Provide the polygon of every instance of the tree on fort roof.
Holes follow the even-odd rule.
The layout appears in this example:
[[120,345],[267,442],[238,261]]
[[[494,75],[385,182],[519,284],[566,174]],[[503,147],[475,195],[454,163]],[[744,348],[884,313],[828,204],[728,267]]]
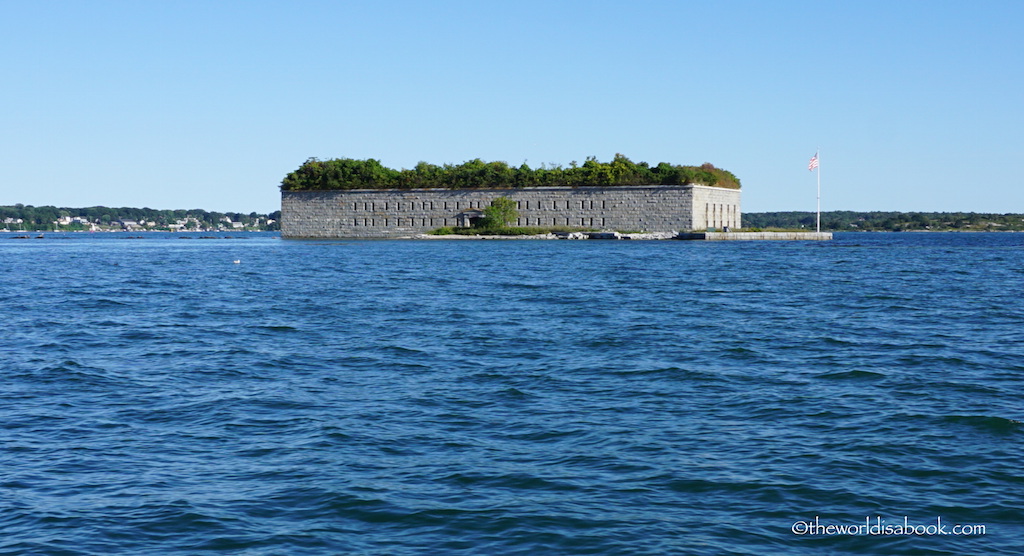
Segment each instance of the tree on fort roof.
[[562,186],[577,187],[655,185],[684,185],[691,184],[740,189],[740,183],[736,176],[709,163],[698,166],[674,165],[662,162],[653,167],[645,162],[634,162],[618,152],[611,162],[601,162],[591,155],[579,166],[575,161],[567,168],[555,163],[532,169],[525,163],[515,168],[502,161],[487,162],[477,158],[458,164],[445,164],[441,166],[421,162],[413,169],[394,170],[384,166],[376,159],[358,160],[347,158],[327,160],[312,158],[282,179],[281,190],[402,189],[423,188],[475,189],[480,188],[512,188]]

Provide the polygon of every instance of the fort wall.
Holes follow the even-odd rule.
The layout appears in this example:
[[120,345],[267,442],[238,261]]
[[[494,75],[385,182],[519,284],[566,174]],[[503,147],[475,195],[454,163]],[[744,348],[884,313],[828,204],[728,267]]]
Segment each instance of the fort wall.
[[604,230],[645,231],[655,232],[704,230],[710,227],[740,229],[740,190],[693,185],[673,186],[553,187],[510,189],[464,189],[282,191],[282,236],[286,238],[382,238],[411,236],[445,226],[468,226],[497,197],[506,197],[516,202],[519,218],[512,226],[557,226],[582,227]]

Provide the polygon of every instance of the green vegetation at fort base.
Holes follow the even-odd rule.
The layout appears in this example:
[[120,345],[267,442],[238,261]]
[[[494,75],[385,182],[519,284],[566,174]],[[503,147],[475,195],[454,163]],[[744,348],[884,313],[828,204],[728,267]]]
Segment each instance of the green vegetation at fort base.
[[594,231],[587,228],[577,228],[561,226],[543,227],[509,227],[510,223],[519,217],[515,201],[506,197],[500,197],[493,200],[483,211],[483,217],[476,220],[471,227],[442,227],[428,232],[429,235],[468,235],[491,236],[514,236],[537,235],[560,232]]
[[122,230],[145,231],[208,231],[221,230],[244,231],[275,231],[280,229],[280,211],[264,214],[253,213],[212,212],[199,209],[179,210],[159,210],[147,208],[116,208],[99,206],[83,208],[75,208],[16,204],[12,206],[0,206],[0,231],[118,231]]
[[511,222],[520,216],[516,208],[516,202],[506,197],[500,197],[493,200],[483,212],[484,216],[482,220],[482,226],[492,228],[503,228],[508,226]]
[[556,186],[581,187],[592,186],[669,185],[695,184],[735,189],[740,189],[740,180],[732,173],[707,163],[700,166],[673,165],[665,162],[652,166],[645,162],[636,163],[618,153],[611,162],[602,162],[593,157],[587,158],[581,166],[574,161],[567,167],[556,164],[542,165],[538,168],[530,168],[525,162],[517,168],[505,162],[485,162],[477,158],[457,165],[447,164],[440,166],[420,161],[413,169],[395,170],[384,166],[376,159],[359,160],[346,158],[326,160],[311,158],[282,180],[281,189],[285,191],[365,189],[409,189],[430,188],[439,189],[514,188]]
[[510,223],[519,217],[515,201],[506,197],[500,197],[493,200],[483,211],[484,217],[475,221],[471,227],[442,227],[428,232],[429,235],[463,235],[486,236],[515,236],[538,235],[563,232],[569,233],[576,232],[597,231],[590,228],[561,226],[539,227],[510,227]]
[[[1002,214],[950,212],[882,212],[830,211],[821,213],[821,230],[827,231],[1024,231],[1024,214],[1014,213]],[[742,222],[744,230],[758,229],[815,230],[816,216],[814,212],[789,211],[780,212],[743,213]]]

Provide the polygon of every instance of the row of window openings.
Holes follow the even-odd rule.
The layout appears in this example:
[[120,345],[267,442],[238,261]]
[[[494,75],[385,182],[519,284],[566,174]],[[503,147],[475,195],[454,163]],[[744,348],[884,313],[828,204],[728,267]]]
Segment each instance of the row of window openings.
[[[353,210],[376,211],[379,204],[383,205],[382,210],[386,211],[391,210],[393,205],[395,210],[414,210],[418,209],[427,210],[446,209],[450,210],[473,209],[482,209],[489,205],[489,202],[479,201],[397,201],[393,202],[384,201],[380,202],[353,202]],[[550,204],[552,210],[571,209],[572,201],[568,200],[561,201],[553,199]],[[597,208],[594,200],[579,200],[580,209],[585,210]],[[516,208],[520,210],[531,210],[531,201],[527,201],[516,201]],[[545,208],[547,202],[532,201],[533,209],[538,210]],[[607,209],[607,200],[601,200],[599,209]]]
[[717,227],[734,225],[737,208],[735,205],[727,204],[719,204],[707,203],[705,209],[705,220],[709,227]]
[[[458,226],[458,221],[454,218],[414,218],[408,217],[391,219],[359,218],[353,218],[353,226],[377,226],[379,221],[383,227],[393,226],[415,226],[418,219],[421,227],[452,226]],[[549,219],[552,226],[564,225],[568,226],[577,225],[575,221],[579,221],[578,226],[606,226],[606,218],[566,218],[555,217],[549,218],[520,218],[516,220],[516,226],[546,226]]]

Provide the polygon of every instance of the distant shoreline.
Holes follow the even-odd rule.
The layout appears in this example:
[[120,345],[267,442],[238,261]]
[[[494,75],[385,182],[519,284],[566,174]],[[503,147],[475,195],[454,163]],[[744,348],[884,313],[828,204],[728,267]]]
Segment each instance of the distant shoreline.
[[[222,231],[275,231],[279,228],[280,210],[264,214],[205,211],[201,209],[164,210],[124,207],[115,208],[99,206],[80,208],[23,205],[0,205],[0,232],[21,233],[91,231],[117,232],[122,231],[203,232]],[[839,232],[870,231],[893,232],[917,231],[924,232],[967,232],[1024,231],[1024,214],[1016,213],[858,211],[839,211],[821,212],[821,231]],[[810,211],[743,212],[741,219],[742,230],[763,229],[815,230],[816,214]],[[168,229],[172,226],[192,225],[192,229]],[[126,229],[122,222],[127,222],[131,229]]]
[[[1024,214],[1017,213],[927,212],[861,211],[829,211],[820,213],[820,222],[822,231],[842,232],[865,231],[889,231],[893,232],[912,231],[953,232],[958,231],[1024,231]],[[817,213],[808,211],[782,211],[776,212],[743,213],[742,224],[744,229],[758,228],[815,229],[817,222]]]

